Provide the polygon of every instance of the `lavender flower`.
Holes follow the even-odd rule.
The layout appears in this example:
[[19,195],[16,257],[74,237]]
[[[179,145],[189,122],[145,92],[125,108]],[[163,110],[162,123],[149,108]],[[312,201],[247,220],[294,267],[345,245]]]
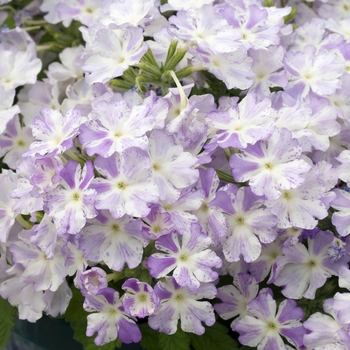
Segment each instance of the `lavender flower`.
[[289,342],[298,347],[303,345],[303,336],[306,332],[300,321],[303,317],[303,310],[297,306],[296,302],[290,299],[282,301],[277,312],[277,307],[276,302],[268,292],[265,292],[260,294],[248,304],[247,310],[248,314],[237,323],[235,329],[240,335],[239,340],[242,344],[254,347],[257,346],[258,350],[280,349],[284,349],[286,346],[281,336],[285,337]]
[[149,317],[148,322],[151,328],[167,334],[174,334],[177,329],[178,321],[180,318],[181,330],[199,335],[204,333],[205,329],[201,323],[202,321],[208,326],[215,324],[215,319],[213,306],[207,301],[197,301],[204,298],[207,299],[213,299],[216,294],[216,289],[214,285],[210,283],[202,284],[196,291],[191,291],[187,288],[179,286],[173,277],[165,277],[165,282],[159,281],[155,287],[155,293],[159,296],[161,304],[160,308],[154,314]]
[[156,253],[150,256],[147,261],[147,265],[150,269],[150,272],[153,277],[157,278],[166,276],[170,271],[174,270],[173,275],[177,283],[183,287],[187,287],[191,290],[195,290],[200,287],[200,282],[213,282],[218,276],[217,272],[213,271],[212,268],[220,268],[222,263],[220,258],[211,250],[207,249],[211,243],[210,238],[201,231],[201,227],[197,224],[192,224],[190,234],[179,235],[177,232],[159,238],[156,243],[156,248],[167,253]]
[[84,309],[89,312],[94,312],[87,316],[87,326],[86,335],[91,337],[94,333],[98,333],[94,341],[97,346],[102,346],[118,338],[124,343],[128,344],[134,342],[139,342],[141,339],[141,333],[138,327],[133,320],[124,312],[121,301],[119,298],[119,293],[111,288],[104,288],[96,295],[87,295],[84,302]]

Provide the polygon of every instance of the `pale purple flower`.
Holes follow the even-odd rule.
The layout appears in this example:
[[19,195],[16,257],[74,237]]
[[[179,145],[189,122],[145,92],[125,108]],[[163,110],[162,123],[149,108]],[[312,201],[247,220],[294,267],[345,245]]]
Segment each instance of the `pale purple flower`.
[[282,301],[277,312],[277,303],[268,292],[260,294],[248,304],[247,310],[248,314],[237,323],[235,330],[240,334],[239,339],[240,343],[248,346],[255,347],[259,350],[276,350],[285,349],[286,345],[281,336],[285,338],[292,344],[298,348],[303,345],[303,336],[306,332],[301,322],[304,313],[302,309],[298,307],[295,301],[290,299]]
[[4,157],[3,162],[7,164],[10,168],[15,169],[22,159],[22,154],[29,149],[30,145],[34,140],[31,129],[27,126],[23,127],[21,126],[20,119],[18,115],[17,115],[8,122],[4,131],[0,136],[0,157]]
[[48,68],[47,75],[51,83],[55,85],[59,82],[74,81],[72,80],[80,78],[83,76],[83,72],[81,68],[82,62],[81,56],[83,52],[83,46],[80,46],[74,47],[67,47],[59,54],[59,58],[60,62],[52,62]]
[[[0,60],[1,64],[0,69],[0,85],[6,90],[12,90],[22,85],[35,83],[37,79],[37,74],[41,71],[42,63],[40,59],[36,57],[35,46],[34,42],[31,42],[28,47],[21,50],[15,46],[5,45],[4,43],[0,43]],[[28,34],[25,38],[30,38]]]
[[334,347],[334,349],[345,350],[350,348],[350,337],[345,326],[339,320],[334,309],[334,305],[338,302],[333,299],[326,299],[323,305],[324,310],[327,314],[317,312],[311,315],[303,324],[304,328],[308,331],[304,336],[304,345],[315,350],[319,350]]
[[32,143],[29,150],[23,154],[24,157],[33,156],[37,154],[42,155],[49,153],[62,153],[66,150],[70,149],[73,145],[73,139],[79,134],[79,125],[86,120],[83,116],[82,118],[79,111],[74,109],[69,111],[64,117],[59,111],[48,108],[42,108],[40,112],[42,117],[35,117],[32,126],[33,137],[38,140]]
[[155,0],[134,0],[130,2],[126,2],[121,0],[118,0],[111,3],[108,9],[109,16],[112,18],[112,22],[120,26],[131,25],[137,27],[149,17],[152,17],[151,13],[155,6]]
[[82,250],[84,257],[90,261],[97,263],[103,261],[111,270],[122,271],[125,264],[131,269],[135,268],[141,263],[143,251],[143,247],[147,246],[148,240],[141,235],[141,224],[140,220],[134,219],[130,216],[126,215],[118,219],[114,219],[107,211],[103,211],[93,221],[89,221],[90,224],[83,228],[82,235],[79,240],[79,249]]
[[332,107],[327,100],[318,97],[311,93],[309,94],[309,103],[312,111],[308,123],[305,127],[305,129],[299,132],[299,142],[303,149],[303,152],[310,152],[316,150],[326,151],[330,145],[330,138],[340,133],[341,129],[341,125],[337,121],[337,113],[336,108]]
[[246,273],[239,273],[237,277],[234,281],[232,285],[226,285],[222,287],[218,288],[217,298],[221,300],[221,303],[214,304],[214,308],[218,315],[225,320],[235,318],[231,323],[231,327],[234,331],[235,326],[240,319],[247,315],[247,306],[251,300],[257,296],[259,290],[259,286],[255,279],[250,275]]
[[350,193],[340,189],[335,188],[334,191],[337,197],[331,202],[331,206],[338,211],[332,214],[332,224],[336,227],[337,231],[341,236],[345,236],[349,235],[350,231]]
[[341,35],[329,33],[329,32],[326,28],[326,21],[320,18],[316,17],[306,22],[302,25],[297,28],[290,37],[291,45],[289,45],[289,50],[294,52],[299,51],[303,52],[304,48],[310,45],[315,47],[318,51],[322,49],[326,50],[330,50],[337,49],[338,45],[343,44],[343,39]]
[[341,163],[337,168],[339,179],[340,179],[348,184],[349,187],[350,183],[350,150],[343,150],[341,153],[336,159]]
[[97,193],[95,204],[97,209],[108,209],[116,220],[125,214],[137,217],[142,217],[147,216],[150,211],[149,204],[153,203],[157,203],[159,197],[158,190],[151,177],[151,166],[150,161],[146,153],[136,148],[130,148],[121,155],[116,153],[108,158],[103,158],[99,156],[95,159],[95,168],[106,178],[97,178],[93,180],[92,187],[96,189]]
[[232,262],[240,260],[241,254],[245,262],[252,262],[258,258],[261,252],[261,243],[271,243],[277,236],[277,232],[273,229],[278,219],[265,208],[263,208],[263,201],[251,191],[250,187],[243,187],[239,189],[231,184],[220,190],[227,192],[227,204],[225,207],[226,214],[224,214],[227,224],[227,234],[222,238],[223,252],[227,261]]
[[184,332],[188,332],[201,335],[205,332],[202,322],[211,327],[215,322],[214,307],[207,301],[197,301],[201,299],[213,299],[216,295],[216,289],[213,283],[208,283],[202,284],[196,291],[190,291],[188,288],[179,286],[173,277],[165,277],[165,281],[159,281],[154,288],[155,292],[160,299],[161,305],[154,314],[149,317],[148,322],[151,328],[170,335],[176,333],[179,319],[180,319],[181,328]]
[[324,182],[319,177],[318,173],[319,171],[317,167],[313,167],[305,176],[305,180],[298,188],[287,190],[283,190],[281,196],[274,201],[265,201],[265,206],[278,217],[277,228],[288,228],[292,227],[308,229],[314,229],[318,223],[317,219],[321,220],[327,217],[328,213],[324,202],[321,200],[326,192]]
[[43,291],[35,291],[33,284],[28,284],[21,278],[24,268],[21,266],[15,265],[7,272],[10,276],[0,284],[0,293],[1,297],[8,300],[10,304],[18,308],[18,318],[22,320],[27,320],[34,323],[41,318],[46,305],[44,301],[44,296]]
[[97,335],[94,341],[97,346],[101,346],[110,342],[118,338],[124,343],[129,344],[133,342],[139,342],[141,339],[141,333],[138,327],[135,323],[133,319],[126,314],[123,309],[122,302],[119,298],[119,293],[111,288],[104,288],[96,295],[91,295],[86,296],[83,306],[86,311],[91,312],[87,317],[87,326],[86,335],[89,337],[93,336],[97,331]]
[[46,314],[55,317],[59,315],[63,315],[66,311],[72,297],[72,292],[68,285],[65,280],[55,292],[48,290],[44,291],[43,300],[46,304],[45,311]]
[[329,254],[329,249],[333,243],[334,237],[333,233],[329,231],[319,231],[313,239],[307,239],[307,247],[301,243],[297,243],[294,245],[285,245],[283,248],[283,255],[276,258],[276,269],[273,281],[275,285],[284,287],[282,294],[288,298],[299,299],[303,297],[309,299],[315,299],[315,294],[317,289],[322,287],[328,279],[333,275],[338,275],[340,267],[345,265],[350,260],[349,255],[344,256],[338,260],[334,262]]
[[30,126],[32,123],[34,118],[40,114],[40,109],[44,107],[60,110],[60,100],[59,102],[60,94],[60,87],[56,84],[52,84],[46,79],[43,81],[38,81],[33,85],[27,85],[22,89],[20,91],[17,96],[19,101],[18,106],[20,107],[21,113],[23,117],[23,121],[26,126]]
[[152,176],[153,182],[157,185],[160,196],[160,200],[165,201],[170,204],[176,202],[180,196],[181,190],[195,183],[198,179],[198,170],[193,168],[197,163],[197,158],[189,153],[183,151],[183,149],[180,145],[176,144],[174,139],[171,135],[167,135],[165,131],[159,130],[154,130],[149,137],[149,154],[152,166]]
[[17,173],[22,177],[28,178],[30,183],[33,187],[31,195],[37,196],[45,192],[48,192],[56,188],[60,181],[60,172],[63,168],[63,163],[59,157],[48,154],[49,155],[34,157],[30,157],[24,158],[22,162],[17,166]]
[[46,209],[49,215],[52,216],[59,234],[66,234],[64,233],[74,234],[78,233],[85,225],[87,219],[95,217],[97,214],[94,204],[96,193],[94,189],[88,188],[94,177],[94,171],[91,162],[86,162],[82,170],[79,163],[73,161],[69,161],[60,172],[61,180],[60,186],[46,195],[44,199]]
[[131,65],[138,63],[141,58],[148,49],[147,45],[143,41],[142,29],[140,28],[129,27],[117,29],[113,24],[106,28],[102,28],[96,32],[96,36],[91,44],[89,44],[88,57],[83,67],[82,67],[86,75],[85,79],[90,84],[98,82],[106,83],[111,79],[122,75],[125,70]]
[[204,5],[207,4],[211,4],[215,1],[213,0],[169,0],[167,4],[163,5],[162,6],[161,8],[162,12],[169,10],[173,10],[177,11],[182,10],[188,10],[192,8],[200,8]]
[[[227,5],[219,11],[222,15],[235,30],[237,32],[242,35],[240,41],[245,48],[247,50],[251,48],[255,50],[261,49],[265,49],[271,45],[279,45],[280,39],[278,34],[281,28],[277,23],[272,23],[275,21],[269,21],[269,14],[266,9],[253,3],[242,3],[242,8],[236,8],[233,6]],[[283,15],[287,15],[292,9],[288,6],[282,10]]]
[[206,170],[199,168],[200,179],[198,187],[205,191],[205,198],[200,208],[192,212],[198,219],[198,221],[204,231],[212,240],[213,244],[220,245],[221,239],[227,232],[227,226],[223,211],[224,203],[222,203],[223,199],[219,196],[217,196],[217,191],[219,184],[219,179],[213,167]]
[[[32,244],[36,246],[42,250],[50,260],[53,257],[56,250],[56,244],[58,239],[57,234],[57,230],[50,216],[46,214],[42,219],[38,225],[34,225],[30,230],[24,231],[27,240]],[[23,231],[22,234],[23,237]]]
[[190,9],[186,11],[179,11],[176,15],[169,18],[169,22],[170,26],[169,30],[181,39],[192,42],[198,45],[198,47],[204,50],[209,50],[214,54],[233,52],[240,48],[241,44],[238,40],[242,38],[242,35],[229,26],[226,20],[217,12],[213,6],[209,5],[205,5],[198,9]]
[[337,292],[334,296],[333,308],[339,322],[344,325],[348,326],[350,322],[349,314],[350,306],[350,293],[343,293]]
[[2,99],[0,103],[0,134],[2,134],[5,130],[7,124],[14,116],[20,112],[19,105],[14,105],[13,107],[13,102],[15,94],[15,90],[5,90],[5,88],[4,87],[0,85],[0,94],[2,97]]
[[169,203],[160,201],[159,203],[161,206],[161,212],[168,213],[171,219],[175,226],[176,231],[177,231],[181,234],[190,233],[192,223],[198,223],[198,218],[193,214],[191,212],[200,208],[204,198],[204,193],[203,189],[195,190],[193,185],[182,190],[180,196],[176,202],[169,204]]
[[143,224],[142,225],[142,232],[141,230],[142,235],[148,239],[154,240],[161,236],[163,236],[171,233],[174,231],[175,227],[174,223],[172,222],[170,214],[163,211],[159,205],[151,205],[151,210],[147,216],[142,219]]
[[36,246],[23,241],[18,241],[10,245],[10,251],[11,251],[14,263],[23,266],[23,272],[21,275],[20,280],[25,282],[27,284],[32,284],[35,291],[40,291],[47,290],[56,291],[63,282],[67,274],[67,271],[64,264],[64,257],[58,245],[57,245],[53,256],[50,258],[40,249]]
[[320,50],[319,53],[315,53],[316,49],[312,46],[307,46],[303,52],[287,52],[284,57],[285,68],[287,72],[287,76],[290,81],[286,90],[291,94],[295,93],[299,96],[306,97],[311,89],[316,94],[323,96],[333,94],[341,85],[339,78],[344,73],[345,69],[344,64],[338,60],[337,56],[333,53],[325,50]]
[[250,90],[254,90],[259,96],[270,96],[270,88],[278,86],[283,88],[287,86],[288,81],[284,70],[282,61],[285,52],[283,46],[273,46],[264,51],[263,49],[257,50],[250,50],[249,55],[253,60],[253,64],[252,69],[255,74],[254,80],[254,84],[250,88]]
[[96,295],[100,293],[103,289],[108,287],[107,275],[105,271],[98,267],[92,267],[92,268],[84,271],[78,272],[75,282],[76,287],[79,288],[84,296],[91,295]]
[[125,312],[134,317],[143,318],[150,315],[154,314],[157,309],[160,305],[160,301],[158,296],[150,285],[144,282],[141,282],[135,278],[130,278],[122,284],[122,289],[126,291],[123,296],[122,301]]
[[231,53],[224,53],[215,55],[210,51],[197,48],[196,50],[190,48],[189,52],[193,54],[208,70],[211,73],[224,82],[228,89],[239,89],[244,90],[250,88],[253,83],[254,72],[252,70],[252,59],[248,57],[246,51],[241,48]]
[[251,92],[238,104],[224,111],[219,110],[213,111],[206,116],[206,120],[208,124],[216,133],[211,139],[209,145],[214,143],[223,148],[234,147],[244,149],[250,144],[254,144],[260,140],[266,140],[273,133],[274,129],[271,117],[272,111],[271,106],[271,102],[267,97],[260,101],[255,93]]
[[232,173],[236,181],[242,182],[249,181],[252,191],[257,195],[261,196],[265,195],[268,200],[275,200],[280,197],[283,190],[287,190],[299,187],[304,181],[303,174],[310,170],[310,165],[305,161],[300,159],[302,150],[297,140],[293,139],[291,132],[284,128],[282,129],[277,129],[267,142],[260,142],[252,146],[250,145],[241,153],[232,155],[230,159],[230,165],[232,169]]
[[212,268],[220,268],[222,264],[221,260],[212,250],[207,249],[211,243],[211,239],[206,234],[201,231],[200,225],[196,224],[191,225],[190,233],[186,233],[182,235],[178,234],[176,231],[171,234],[158,238],[156,242],[156,248],[166,253],[156,253],[151,255],[147,260],[147,265],[150,269],[151,275],[156,278],[164,277],[173,270],[173,276],[178,284],[183,287],[187,287],[191,290],[195,290],[200,287],[200,282],[205,283],[215,281],[219,274]]
[[11,196],[12,191],[17,187],[17,176],[13,171],[9,170],[2,169],[0,176],[0,186],[1,190],[0,195],[0,242],[3,243],[7,241],[10,230],[13,225],[15,221],[15,217],[17,216],[17,212],[13,210],[13,206],[19,201],[17,199],[13,199]]
[[146,105],[135,106],[130,110],[126,103],[122,101],[117,102],[113,101],[108,102],[103,100],[96,104],[93,110],[96,120],[91,120],[80,126],[80,131],[79,140],[86,149],[87,154],[91,156],[97,154],[105,158],[109,157],[115,152],[121,153],[127,149],[133,147],[139,148],[143,150],[147,150],[148,144],[148,139],[145,134],[153,128],[155,123],[155,116],[149,113],[151,109]]
[[[284,241],[278,238],[272,242],[268,244],[262,244],[260,256],[254,261],[249,265],[249,272],[255,279],[258,283],[262,282],[273,270],[275,267],[276,258],[283,255],[282,250]],[[270,281],[271,277],[267,280]]]
[[62,248],[62,252],[65,257],[65,266],[67,270],[69,276],[73,276],[73,275],[77,274],[75,280],[77,280],[79,274],[86,270],[90,263],[83,257],[83,253],[78,247],[78,239],[81,234],[80,233],[76,235],[71,235],[67,237],[61,237],[69,240],[66,243]]

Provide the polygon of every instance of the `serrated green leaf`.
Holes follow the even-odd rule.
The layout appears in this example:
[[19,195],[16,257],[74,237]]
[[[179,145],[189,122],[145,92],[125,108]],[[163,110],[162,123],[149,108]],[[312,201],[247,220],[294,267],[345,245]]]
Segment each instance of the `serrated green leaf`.
[[172,335],[168,335],[163,333],[159,333],[159,346],[161,350],[190,350],[191,339],[189,334],[184,332],[178,326],[178,329],[176,333]]
[[197,335],[191,334],[191,339],[192,345],[195,350],[224,350],[228,349],[233,350],[239,349],[239,345],[232,337],[228,335],[228,328],[221,324],[217,322],[211,327],[206,327],[206,330],[204,334],[199,336]]
[[11,332],[14,326],[14,321],[17,311],[16,307],[11,306],[9,302],[5,300],[0,297],[0,349],[4,348],[8,342],[11,334]]
[[72,298],[65,313],[64,317],[66,321],[71,323],[76,321],[81,322],[85,321],[86,323],[86,318],[88,314],[83,308],[84,297],[83,296],[78,289],[72,287]]
[[148,327],[150,326],[146,323],[142,324],[138,324],[141,331],[142,335],[141,344],[144,349],[149,350],[162,350],[159,346],[159,332],[152,329],[153,328]]

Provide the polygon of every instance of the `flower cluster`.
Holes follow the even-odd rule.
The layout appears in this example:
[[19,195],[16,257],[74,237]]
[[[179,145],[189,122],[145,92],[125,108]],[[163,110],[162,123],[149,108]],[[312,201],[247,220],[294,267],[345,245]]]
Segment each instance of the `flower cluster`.
[[0,179],[0,296],[18,309],[18,318],[34,322],[45,314],[55,317],[66,314],[80,299],[83,331],[95,345],[141,342],[148,334],[179,335],[197,350],[203,350],[194,337],[205,335],[216,323],[228,327],[216,337],[227,337],[227,332],[243,346],[255,347],[259,350],[282,349],[350,349],[350,248],[350,55],[350,7],[346,0],[285,1],[239,0],[128,0],[53,0],[33,1],[26,6],[18,0],[0,0],[0,156],[2,160]]

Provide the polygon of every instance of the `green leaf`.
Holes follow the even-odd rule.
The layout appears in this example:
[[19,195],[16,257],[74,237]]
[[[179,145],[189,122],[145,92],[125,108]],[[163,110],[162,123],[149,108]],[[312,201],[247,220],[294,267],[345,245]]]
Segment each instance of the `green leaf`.
[[176,333],[172,335],[169,335],[162,333],[159,334],[159,345],[161,350],[190,350],[190,346],[191,342],[190,334],[188,333],[183,332],[179,326],[178,329]]
[[0,297],[0,311],[1,309],[0,316],[0,349],[4,348],[8,342],[11,334],[11,332],[14,326],[14,320],[17,313],[17,309],[15,307],[11,306],[9,302],[5,300]]
[[16,26],[15,20],[14,19],[13,14],[8,12],[8,16],[4,22],[3,21],[2,26],[6,26],[10,28],[8,29],[14,29]]
[[159,345],[159,338],[160,332],[156,331],[149,327],[148,323],[142,323],[144,324],[139,324],[139,327],[141,331],[142,335],[141,344],[144,349],[149,350],[162,350]]
[[215,350],[219,350],[228,349],[232,350],[239,349],[239,345],[231,336],[227,334],[229,330],[223,325],[217,322],[211,327],[206,327],[206,330],[204,334],[199,336],[197,335],[191,334],[191,338],[192,344],[195,350],[208,350],[206,349]]

